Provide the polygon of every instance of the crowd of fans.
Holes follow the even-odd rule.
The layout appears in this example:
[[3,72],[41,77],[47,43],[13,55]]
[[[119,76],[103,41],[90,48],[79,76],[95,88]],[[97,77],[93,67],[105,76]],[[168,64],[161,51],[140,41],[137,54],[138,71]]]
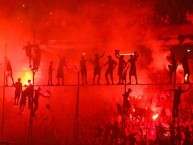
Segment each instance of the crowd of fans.
[[155,5],[155,15],[158,23],[160,24],[160,21],[163,24],[181,24],[191,22],[188,19],[187,14],[192,13],[193,7],[193,5],[192,0],[161,0],[157,0],[157,1]]
[[125,132],[123,132],[122,119],[121,115],[119,120],[105,120],[104,121],[94,125],[92,123],[86,127],[80,129],[80,136],[79,141],[80,145],[122,145],[125,140],[125,145],[188,145],[193,144],[193,123],[192,119],[193,115],[193,112],[189,113],[189,115],[183,115],[183,111],[181,111],[181,116],[172,121],[171,117],[166,117],[162,115],[157,115],[155,118],[149,114],[140,118],[141,117],[132,117],[126,116]]

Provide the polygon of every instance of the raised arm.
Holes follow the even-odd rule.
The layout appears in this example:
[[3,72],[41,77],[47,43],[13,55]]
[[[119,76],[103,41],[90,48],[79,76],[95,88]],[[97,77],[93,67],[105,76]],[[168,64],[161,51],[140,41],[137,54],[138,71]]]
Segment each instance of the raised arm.
[[69,69],[67,65],[65,60],[64,59],[64,64],[67,69]]
[[109,61],[108,61],[102,65],[104,65],[104,66],[108,64]]
[[39,91],[39,95],[46,98],[50,98],[50,96],[45,95],[40,92]]
[[115,50],[115,57],[119,59],[120,57],[119,51],[117,50]]
[[116,60],[115,62],[114,60],[114,64],[113,68],[115,68],[117,64]]
[[134,53],[134,54],[135,59],[136,61],[139,56],[136,50]]

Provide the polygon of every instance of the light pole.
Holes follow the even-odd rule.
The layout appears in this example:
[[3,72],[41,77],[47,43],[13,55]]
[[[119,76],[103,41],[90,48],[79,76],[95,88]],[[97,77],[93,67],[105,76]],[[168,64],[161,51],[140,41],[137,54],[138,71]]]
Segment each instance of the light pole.
[[[5,76],[6,78],[5,73],[6,69],[5,66],[6,68],[5,64],[5,60],[4,61],[4,65],[3,80],[3,90],[2,105],[2,117],[1,132],[1,140],[4,140],[4,129],[5,121],[4,123],[5,113]],[[5,53],[4,60],[6,56],[6,55],[6,44],[4,50],[5,48]]]
[[[32,145],[32,143],[33,139],[32,141],[33,135],[33,124],[34,110],[33,104],[34,98],[34,93],[33,94],[31,97],[33,98],[30,98],[28,95],[29,98],[27,99],[32,99],[30,101],[31,105],[30,103],[30,113],[29,122],[28,137],[28,144],[31,145]],[[31,69],[32,71],[32,82],[33,80],[32,84],[33,92],[34,92],[34,85],[35,78],[35,74],[37,71],[38,70],[33,68]]]
[[79,133],[79,103],[80,89],[80,80],[79,82],[80,76],[80,70],[78,70],[76,66],[75,66],[77,73],[78,77],[77,75],[78,78],[77,83],[77,89],[76,104],[76,109],[75,120],[74,135],[74,145],[78,145],[79,143],[79,135],[78,137]]

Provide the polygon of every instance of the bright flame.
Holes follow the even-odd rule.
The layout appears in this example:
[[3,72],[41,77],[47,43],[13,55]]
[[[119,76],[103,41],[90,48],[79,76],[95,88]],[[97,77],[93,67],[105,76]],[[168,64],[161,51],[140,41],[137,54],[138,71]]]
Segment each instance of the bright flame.
[[24,85],[25,84],[30,85],[28,84],[28,80],[31,80],[31,83],[33,83],[31,77],[32,79],[32,75],[31,72],[26,72],[25,74],[21,79]]
[[187,82],[188,76],[188,74],[185,74],[185,79],[184,77],[185,81],[186,82]]
[[153,115],[152,119],[155,120],[158,118],[159,114],[154,114],[156,115]]

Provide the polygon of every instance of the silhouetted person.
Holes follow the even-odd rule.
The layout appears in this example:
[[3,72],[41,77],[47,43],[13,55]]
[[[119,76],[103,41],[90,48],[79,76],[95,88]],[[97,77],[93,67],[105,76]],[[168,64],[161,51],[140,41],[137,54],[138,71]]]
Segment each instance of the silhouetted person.
[[114,84],[113,75],[113,70],[116,66],[117,64],[112,58],[112,56],[108,56],[108,61],[103,65],[107,65],[108,63],[108,67],[105,73],[105,76],[107,83],[105,84],[109,85],[110,83],[109,82],[108,75],[110,75],[111,80],[112,84]]
[[174,118],[179,116],[179,111],[178,108],[179,110],[180,100],[181,94],[189,90],[191,86],[188,86],[190,87],[186,90],[182,90],[182,87],[180,86],[179,85],[178,89],[165,90],[166,91],[173,91],[174,92],[173,107],[173,118]]
[[12,71],[12,67],[10,62],[7,58],[6,56],[5,59],[5,64],[6,74],[5,78],[6,76],[5,81],[6,79],[5,86],[8,86],[8,77],[10,77],[12,81],[12,87],[14,85],[14,81]]
[[35,46],[33,45],[28,41],[27,40],[27,45],[22,48],[25,49],[26,56],[29,57],[29,67],[31,67],[32,51],[32,48]]
[[31,80],[28,80],[28,84],[25,91],[26,91],[26,95],[28,98],[28,109],[31,109],[32,102],[33,96],[33,83],[32,85]]
[[65,57],[59,57],[59,63],[57,71],[57,78],[58,82],[57,85],[60,85],[60,79],[62,79],[62,85],[64,85],[64,65],[67,69],[66,61],[65,63]]
[[123,55],[119,55],[119,51],[117,50],[115,50],[115,54],[116,58],[120,59],[119,60],[118,67],[118,72],[119,80],[118,84],[123,84],[123,83],[124,77],[123,79],[124,75],[123,77],[124,73],[124,69],[126,65],[126,61],[125,63],[124,56]]
[[185,52],[183,57],[182,57],[181,61],[184,71],[184,83],[191,83],[189,81],[190,71],[188,63],[188,52]]
[[136,81],[136,84],[138,84],[137,76],[136,67],[136,63],[138,56],[138,54],[135,50],[134,54],[130,55],[130,58],[127,63],[129,62],[130,64],[129,79],[130,82],[127,84],[131,84],[131,76],[134,76]]
[[188,126],[187,125],[184,129],[185,138],[184,141],[183,145],[190,145],[191,143],[192,135],[191,134]]
[[20,113],[22,113],[23,112],[26,105],[26,103],[27,97],[26,99],[27,95],[26,90],[27,85],[24,85],[25,88],[24,89],[22,92],[21,98],[20,101]]
[[14,85],[15,89],[14,104],[17,105],[18,105],[19,100],[22,93],[22,85],[21,80],[22,79],[18,78],[18,83],[17,81]]
[[118,140],[120,136],[120,130],[118,125],[118,121],[115,121],[111,128],[112,131],[110,143],[112,145],[117,145],[118,144]]
[[82,84],[84,84],[82,85],[87,84],[87,72],[86,61],[84,56],[82,56],[80,62],[80,69],[82,80]]
[[165,145],[165,135],[164,137],[165,130],[162,124],[160,122],[157,127],[156,125],[156,140],[158,144],[159,145]]
[[53,66],[53,62],[51,61],[49,65],[48,72],[48,85],[53,85],[52,79],[53,77],[53,69],[54,71]]
[[175,131],[174,124],[171,123],[170,126],[170,136],[171,134],[170,139],[170,143],[171,145],[175,145]]
[[94,73],[93,80],[93,84],[95,84],[95,79],[98,74],[98,79],[97,84],[101,85],[100,84],[101,71],[100,60],[103,56],[104,57],[105,52],[103,52],[103,54],[99,56],[98,54],[95,54],[94,65]]
[[102,141],[102,145],[108,145],[109,143],[109,137],[111,133],[112,126],[111,122],[107,122],[104,127],[104,131]]
[[182,143],[182,134],[181,127],[179,125],[179,123],[177,127],[175,127],[175,145],[181,145]]
[[169,75],[170,79],[169,83],[172,83],[172,77],[173,75],[175,80],[176,78],[176,73],[177,65],[177,61],[175,55],[172,55],[171,58],[171,63],[172,64],[168,65],[169,71]]
[[41,54],[41,50],[38,44],[36,44],[34,48],[33,62],[33,68],[34,70],[38,70],[39,66],[40,68]]
[[40,91],[41,91],[41,89],[39,86],[37,90],[35,90],[35,92],[33,100],[34,105],[33,110],[33,115],[35,118],[35,114],[39,107],[39,98],[40,96],[45,97],[50,97],[48,96],[43,95]]
[[132,90],[129,88],[128,89],[122,96],[123,96],[123,111],[121,111],[125,114],[126,114],[128,110],[129,110],[131,106],[128,98],[129,98],[129,96]]

